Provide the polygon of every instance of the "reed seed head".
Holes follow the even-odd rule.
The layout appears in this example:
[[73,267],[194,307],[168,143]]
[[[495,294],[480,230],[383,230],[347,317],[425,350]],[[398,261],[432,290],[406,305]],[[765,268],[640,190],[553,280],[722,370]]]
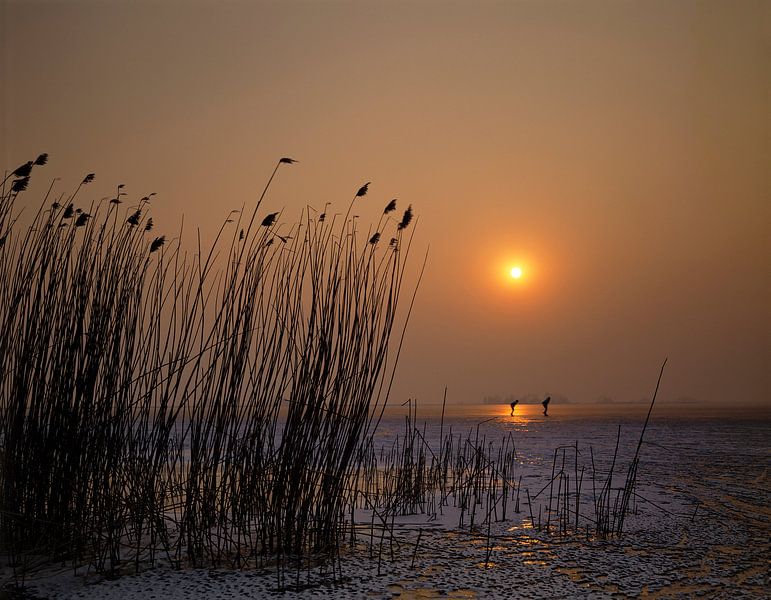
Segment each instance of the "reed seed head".
[[277,217],[280,214],[277,212],[275,213],[271,213],[264,218],[261,224],[261,226],[268,227],[272,226],[275,222]]
[[410,223],[413,217],[412,209],[410,204],[405,212],[401,221],[398,226],[398,230],[404,230]]
[[25,178],[29,176],[33,165],[33,161],[28,161],[28,162],[20,166],[12,172],[12,175],[16,177]]
[[29,176],[22,177],[24,178],[14,180],[11,187],[12,191],[18,193],[27,189],[29,182]]
[[153,253],[159,249],[164,245],[166,240],[164,235],[159,237],[156,237],[153,241],[150,246],[150,253]]

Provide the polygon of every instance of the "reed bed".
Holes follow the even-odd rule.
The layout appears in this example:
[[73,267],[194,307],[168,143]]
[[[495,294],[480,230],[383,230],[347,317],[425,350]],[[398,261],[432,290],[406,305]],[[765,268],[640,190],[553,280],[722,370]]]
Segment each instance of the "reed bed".
[[46,154],[7,175],[0,196],[0,389],[0,548],[20,568],[33,555],[112,572],[130,563],[138,569],[161,558],[175,565],[243,566],[293,556],[335,553],[340,543],[341,519],[352,501],[350,480],[360,449],[387,400],[400,344],[391,342],[411,240],[411,207],[399,221],[387,216],[395,207],[389,202],[376,230],[363,237],[349,216],[354,203],[363,201],[368,184],[357,191],[343,220],[306,209],[298,222],[286,226],[278,213],[260,214],[261,203],[278,171],[296,161],[281,158],[254,208],[229,214],[210,248],[186,254],[179,239],[156,235],[150,213],[152,194],[130,206],[122,184],[110,200],[79,204],[95,175],[89,173],[73,193],[52,196],[52,187],[27,226],[20,226],[18,206],[33,173],[46,163]]

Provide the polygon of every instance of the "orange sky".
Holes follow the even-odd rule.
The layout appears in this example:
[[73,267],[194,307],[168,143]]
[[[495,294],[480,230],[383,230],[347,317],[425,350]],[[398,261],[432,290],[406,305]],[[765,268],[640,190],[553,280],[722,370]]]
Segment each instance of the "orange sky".
[[[769,109],[771,4],[764,2],[225,2],[18,2],[0,1],[0,150],[3,168],[12,168],[44,151],[52,155],[45,173],[71,188],[89,171],[98,175],[91,193],[99,199],[124,182],[130,194],[158,193],[154,218],[160,229],[199,225],[206,232],[244,202],[253,202],[279,156],[291,156],[302,162],[282,172],[264,208],[296,216],[305,204],[346,203],[364,181],[374,182],[358,208],[363,224],[375,219],[393,196],[419,216],[416,244],[420,254],[430,244],[429,268],[419,293],[397,378],[395,400],[440,401],[445,384],[453,402],[475,402],[487,395],[559,394],[580,402],[607,396],[622,402],[650,395],[663,357],[670,356],[661,396],[729,403],[769,403],[771,277],[769,271],[770,142]],[[499,274],[518,260],[526,270],[520,285],[513,285]]]

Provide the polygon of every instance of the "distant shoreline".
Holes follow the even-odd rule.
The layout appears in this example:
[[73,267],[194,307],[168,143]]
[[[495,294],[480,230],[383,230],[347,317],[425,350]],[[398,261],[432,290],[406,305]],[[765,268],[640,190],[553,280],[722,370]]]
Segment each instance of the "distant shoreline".
[[[656,401],[651,418],[678,418],[748,420],[771,420],[771,406],[758,404],[719,404],[697,401]],[[577,402],[551,403],[549,414],[549,418],[563,418],[644,419],[649,406],[649,401],[615,401],[613,402]],[[511,417],[510,403],[448,403],[445,407],[445,416],[492,417]],[[439,417],[442,412],[442,403],[417,401],[417,417]],[[514,411],[515,416],[536,418],[542,415],[542,406],[538,404],[519,402]],[[386,410],[386,415],[406,414],[407,406],[390,403]]]

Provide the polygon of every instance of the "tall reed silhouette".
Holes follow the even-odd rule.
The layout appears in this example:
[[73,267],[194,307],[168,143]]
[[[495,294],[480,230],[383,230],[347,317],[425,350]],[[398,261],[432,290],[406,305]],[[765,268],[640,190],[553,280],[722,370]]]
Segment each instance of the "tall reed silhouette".
[[[280,167],[295,164],[295,159],[280,158],[247,220],[242,209],[226,218],[208,250],[199,241],[192,257],[180,246],[180,236],[155,235],[147,196],[124,213],[119,199],[126,194],[121,184],[114,199],[78,207],[78,197],[96,176],[88,173],[74,191],[51,200],[52,187],[26,227],[19,225],[16,203],[48,156],[42,155],[6,175],[0,190],[0,377],[0,548],[16,566],[32,555],[94,565],[99,570],[115,570],[130,559],[137,569],[162,557],[175,565],[243,565],[290,556],[335,553],[341,541],[341,523],[355,495],[354,480],[362,448],[386,402],[398,356],[398,344],[391,343],[411,240],[381,248],[357,232],[353,218],[330,223],[307,209],[296,224],[281,224],[278,212],[261,215],[261,205]],[[399,241],[406,231],[394,227]],[[367,184],[353,198],[366,194]]]

